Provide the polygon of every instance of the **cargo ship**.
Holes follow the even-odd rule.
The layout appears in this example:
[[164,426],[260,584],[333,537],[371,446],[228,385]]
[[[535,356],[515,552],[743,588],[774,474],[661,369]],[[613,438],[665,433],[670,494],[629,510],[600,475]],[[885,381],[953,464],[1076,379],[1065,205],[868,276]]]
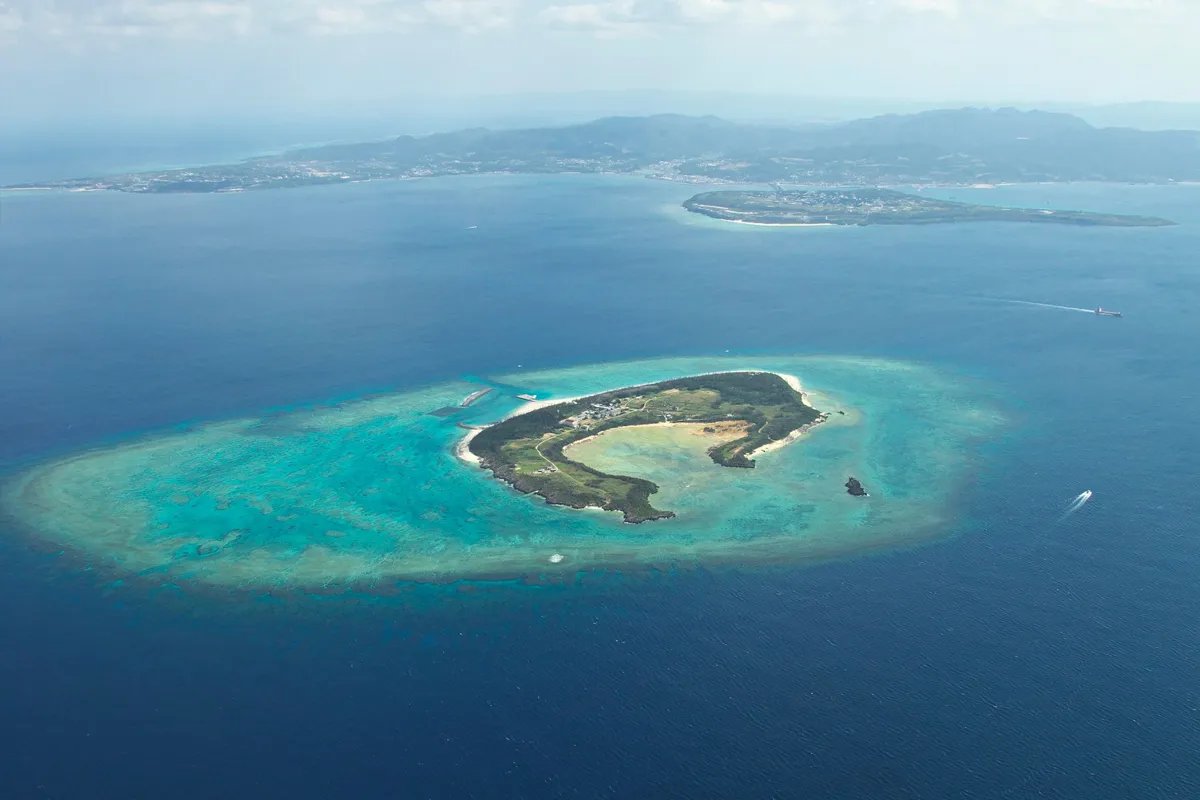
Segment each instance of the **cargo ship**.
[[1106,310],[1098,306],[1093,313],[1098,316],[1118,317],[1122,317],[1122,313],[1117,311]]

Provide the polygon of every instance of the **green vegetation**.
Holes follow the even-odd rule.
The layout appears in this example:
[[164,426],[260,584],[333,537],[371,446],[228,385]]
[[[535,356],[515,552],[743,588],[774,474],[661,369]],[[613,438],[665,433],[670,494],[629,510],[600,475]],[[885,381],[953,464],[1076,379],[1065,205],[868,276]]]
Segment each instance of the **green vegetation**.
[[729,467],[754,468],[750,455],[758,448],[822,419],[780,375],[761,372],[732,372],[690,377],[615,390],[519,414],[481,431],[468,445],[484,466],[522,492],[539,494],[550,503],[582,508],[592,506],[624,512],[625,521],[634,523],[675,516],[672,512],[654,509],[648,498],[659,489],[653,482],[632,477],[606,474],[569,458],[563,451],[569,444],[614,428],[668,422],[717,423],[743,422],[742,437],[711,447],[708,455],[718,464]]
[[494,131],[480,128],[359,143],[333,144],[252,158],[240,163],[25,184],[15,188],[48,187],[152,193],[185,192],[230,192],[363,181],[491,173],[624,173],[682,181],[854,186],[1060,181],[1172,182],[1200,180],[1200,132],[1095,128],[1071,114],[967,108],[878,117],[822,126],[791,127],[734,123],[715,118],[672,115],[606,118],[568,127]]
[[1162,218],[1075,211],[1002,207],[971,204],[883,189],[825,189],[805,191],[721,191],[701,193],[684,202],[684,207],[690,211],[723,220],[773,225],[820,224],[844,225],[923,224],[966,222],[1019,222],[1120,227],[1166,226],[1176,224]]

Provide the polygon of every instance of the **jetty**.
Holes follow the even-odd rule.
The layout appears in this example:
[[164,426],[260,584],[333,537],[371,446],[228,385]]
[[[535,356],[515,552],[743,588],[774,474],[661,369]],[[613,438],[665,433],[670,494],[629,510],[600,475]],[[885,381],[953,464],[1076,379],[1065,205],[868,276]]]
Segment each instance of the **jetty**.
[[460,402],[460,407],[467,407],[479,399],[493,390],[492,387],[486,387],[470,394]]

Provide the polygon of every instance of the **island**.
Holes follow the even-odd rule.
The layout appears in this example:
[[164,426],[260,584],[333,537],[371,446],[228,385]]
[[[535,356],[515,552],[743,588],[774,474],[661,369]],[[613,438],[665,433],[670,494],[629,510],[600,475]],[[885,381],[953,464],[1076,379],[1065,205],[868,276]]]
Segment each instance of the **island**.
[[551,504],[581,508],[592,507],[622,512],[626,522],[637,523],[676,516],[673,512],[655,509],[649,499],[659,488],[653,482],[635,477],[607,474],[572,459],[565,451],[570,445],[620,427],[683,423],[707,425],[708,433],[723,433],[724,440],[707,451],[713,462],[725,467],[754,468],[753,455],[765,447],[791,440],[827,417],[806,403],[803,394],[783,374],[744,371],[700,375],[623,388],[534,408],[472,433],[467,448],[482,466],[523,493],[537,494]]
[[[514,589],[525,583],[572,582],[581,574],[658,575],[663,568],[812,562],[932,541],[961,527],[961,488],[979,469],[984,444],[1008,428],[1002,399],[975,380],[920,363],[852,355],[671,356],[488,375],[484,383],[462,379],[402,390],[142,432],[68,452],[56,452],[0,476],[0,548],[24,541],[62,568],[121,591],[245,591],[253,599],[350,591],[409,597],[498,581]],[[536,501],[478,467],[476,452],[534,484],[513,450],[538,461],[531,473],[556,461],[582,477],[579,501],[597,505],[611,501],[587,481],[626,495],[613,501],[629,505],[630,475],[658,485],[639,484],[645,502],[678,517],[640,525],[625,524],[621,514],[573,510]],[[641,418],[647,425],[616,428],[568,445],[563,440]],[[788,445],[824,415],[817,438],[802,446]],[[849,496],[846,476],[855,476],[870,495]],[[496,388],[464,408],[461,401],[485,386]],[[538,405],[514,406],[516,394],[536,396]]]
[[1097,128],[1070,114],[1004,109],[962,108],[883,116],[824,125],[790,126],[740,123],[717,118],[663,114],[640,117],[608,117],[565,127],[492,130],[479,128],[299,148],[229,163],[25,183],[4,188],[145,193],[219,193],[482,174],[622,174],[695,184],[782,184],[837,187],[914,185],[971,186],[980,184],[1091,181],[1166,183],[1200,180],[1200,132]]
[[1113,227],[1154,227],[1175,225],[1172,221],[1163,218],[1076,211],[988,206],[946,200],[887,189],[858,188],[844,189],[751,191],[716,191],[697,194],[682,204],[688,211],[724,221],[771,226],[822,226],[915,225],[968,222],[1020,222]]

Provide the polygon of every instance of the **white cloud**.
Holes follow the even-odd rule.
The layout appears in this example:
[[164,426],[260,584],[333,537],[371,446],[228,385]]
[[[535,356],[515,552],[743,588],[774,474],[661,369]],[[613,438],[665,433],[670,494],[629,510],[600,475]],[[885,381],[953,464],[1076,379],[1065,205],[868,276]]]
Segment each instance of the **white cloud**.
[[789,2],[785,0],[758,0],[758,2],[746,2],[748,20],[754,23],[773,25],[781,23],[793,23],[813,27],[827,26],[844,22],[847,16],[837,7],[827,2]]
[[513,4],[500,0],[424,0],[423,8],[429,18],[438,24],[471,32],[482,31],[507,25],[512,19],[514,12]]
[[698,23],[712,23],[727,19],[735,13],[739,5],[738,0],[678,0],[677,4],[680,15],[686,21]]
[[[587,2],[549,6],[539,13],[539,20],[552,27],[593,30],[600,36],[633,32],[676,31],[685,27],[731,25],[743,27],[767,27],[784,24],[816,28],[837,23],[847,16],[838,11],[832,0],[604,0],[600,2]],[[852,3],[872,0],[842,0]]]
[[1088,25],[1120,32],[1124,26],[1200,26],[1200,0],[584,0],[575,3],[570,0],[0,0],[0,35],[21,29],[21,36],[54,35],[84,41],[89,37],[227,38],[231,36],[369,35],[402,32],[426,25],[477,33],[506,28],[528,35],[526,25],[545,31],[586,30],[603,37],[651,34],[665,36],[687,35],[683,29],[707,27],[718,33],[724,25],[740,31],[788,29],[819,32],[836,28],[863,33],[873,30],[887,34],[898,24],[948,24],[983,36],[1005,27],[1034,27],[1051,23]]
[[[1037,24],[1045,22],[1087,23],[1091,22],[1119,24],[1170,23],[1183,19],[1200,20],[1200,4],[1190,0],[957,0],[958,13],[965,18],[982,23],[997,22],[1008,24]],[[892,0],[901,3],[938,2],[938,0]]]
[[928,12],[944,14],[948,16],[957,16],[959,12],[959,0],[895,0],[896,6],[915,12]]
[[[458,96],[644,89],[926,99],[953,102],[1200,100],[1193,75],[1200,74],[1200,56],[1191,39],[1200,27],[1200,0],[583,0],[0,0],[0,96],[7,119],[60,119],[88,110],[97,115],[224,114],[309,113],[414,116],[412,96],[428,96],[431,105],[473,114],[476,103],[449,99]],[[701,104],[679,100],[680,110],[702,110]]]
[[648,21],[639,13],[634,0],[609,0],[605,2],[581,3],[548,6],[539,13],[538,18],[545,25],[554,28],[589,30],[602,37],[640,35],[649,32]]
[[171,37],[208,35],[214,33],[243,35],[249,32],[253,12],[251,6],[244,2],[211,2],[207,0],[126,0],[118,3],[98,4],[88,13],[59,12],[57,23],[59,27],[72,25],[94,33],[130,36],[158,35]]
[[321,7],[316,9],[315,14],[318,23],[337,27],[346,26],[359,26],[367,21],[367,14],[362,7]]
[[0,31],[19,22],[32,33],[86,36],[110,36],[222,38],[232,35],[292,35],[365,34],[387,32],[408,26],[423,19],[445,17],[445,4],[496,5],[491,0],[475,3],[470,0],[431,0],[432,9],[426,14],[419,0],[8,0],[0,3]]
[[24,27],[25,22],[23,16],[19,10],[10,7],[4,2],[0,2],[0,35],[16,31]]
[[414,14],[395,5],[374,0],[359,0],[359,3],[343,3],[339,5],[322,5],[315,8],[311,14],[292,20],[303,22],[302,28],[310,33],[320,35],[348,35],[385,33],[403,29],[418,21]]

